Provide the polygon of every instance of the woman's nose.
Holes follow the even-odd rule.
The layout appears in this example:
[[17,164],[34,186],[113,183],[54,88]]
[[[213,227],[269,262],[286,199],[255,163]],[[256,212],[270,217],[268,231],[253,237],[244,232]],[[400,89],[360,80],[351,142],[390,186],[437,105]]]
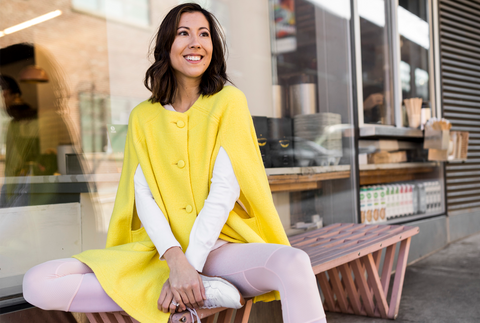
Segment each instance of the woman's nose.
[[189,47],[192,48],[200,48],[201,46],[197,36],[193,36],[190,43]]

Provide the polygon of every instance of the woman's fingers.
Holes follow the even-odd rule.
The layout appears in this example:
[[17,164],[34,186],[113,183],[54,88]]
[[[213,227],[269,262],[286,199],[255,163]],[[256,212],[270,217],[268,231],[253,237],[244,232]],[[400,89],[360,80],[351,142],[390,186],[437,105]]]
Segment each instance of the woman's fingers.
[[167,312],[173,313],[177,310],[177,306],[175,300],[176,299],[168,280],[167,281],[162,288],[162,289],[157,305],[158,309],[164,312],[165,313],[169,313]]
[[200,289],[203,301],[207,299],[206,294],[205,288],[203,282],[203,281],[200,275],[198,275],[198,277],[200,285]]
[[177,309],[177,305],[175,304],[177,304],[173,298],[172,301],[170,303],[169,308],[169,312],[173,314],[174,313],[175,313]]
[[179,291],[179,294],[182,300],[183,304],[185,304],[186,307],[190,308],[194,308],[194,304],[191,303],[191,301],[188,296],[187,293],[182,290],[183,291]]
[[159,298],[158,306],[159,304],[159,309],[165,313],[168,313],[170,310],[170,306],[172,302],[173,298],[173,297],[172,293],[168,293],[165,298],[164,297],[161,301]]
[[172,289],[173,297],[174,300],[179,304],[177,313],[178,312],[182,312],[185,311],[187,306],[185,304],[181,296],[178,292],[178,291]]
[[170,289],[168,283],[167,281],[162,288],[161,293],[158,300],[157,304],[157,308],[162,311],[165,312],[163,305],[166,301],[167,297],[167,295],[170,291]]
[[205,294],[203,283],[203,282],[201,279],[200,275],[198,275],[198,285],[194,288],[192,289],[194,298],[197,305],[197,307],[202,307],[204,304],[204,299],[203,295]]
[[182,302],[186,307],[193,308],[198,308],[199,306],[196,299],[194,290],[196,289],[198,294],[200,293],[200,292],[198,284],[191,284],[193,285],[188,285],[182,288],[171,288],[174,293],[174,294],[178,293],[179,297],[180,297]]
[[197,308],[199,307],[197,303],[192,289],[190,289],[186,294],[188,298],[192,308]]

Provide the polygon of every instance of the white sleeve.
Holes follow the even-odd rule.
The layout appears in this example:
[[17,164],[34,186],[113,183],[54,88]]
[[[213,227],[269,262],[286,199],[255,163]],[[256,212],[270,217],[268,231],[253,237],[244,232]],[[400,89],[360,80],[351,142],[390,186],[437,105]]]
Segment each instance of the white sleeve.
[[228,218],[230,212],[233,208],[240,195],[240,188],[230,160],[225,150],[221,147],[215,161],[211,182],[212,182],[209,194],[206,200],[203,208],[198,215],[190,234],[189,245],[185,254],[189,262],[197,271],[201,272],[203,268],[208,255],[218,239],[221,231]]
[[147,182],[140,165],[138,165],[134,176],[135,198],[135,202],[138,216],[148,235],[154,244],[160,255],[160,259],[163,260],[164,253],[170,248],[176,246],[181,247],[172,232],[169,224],[163,213],[155,201]]

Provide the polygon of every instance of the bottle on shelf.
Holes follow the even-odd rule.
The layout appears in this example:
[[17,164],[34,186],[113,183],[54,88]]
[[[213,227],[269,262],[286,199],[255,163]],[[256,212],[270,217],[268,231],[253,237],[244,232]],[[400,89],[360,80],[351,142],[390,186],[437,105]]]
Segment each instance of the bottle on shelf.
[[442,189],[440,181],[416,181],[414,182],[368,186],[364,186],[360,187],[360,195],[361,221],[368,224],[379,223],[396,218],[420,214],[440,213],[442,209]]

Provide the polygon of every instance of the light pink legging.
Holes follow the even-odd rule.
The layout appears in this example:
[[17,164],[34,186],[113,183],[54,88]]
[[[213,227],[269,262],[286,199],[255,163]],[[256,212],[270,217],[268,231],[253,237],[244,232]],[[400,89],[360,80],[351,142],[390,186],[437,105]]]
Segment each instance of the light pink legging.
[[[211,252],[207,259],[203,273],[207,275],[223,277],[231,282],[237,287],[244,297],[252,297],[274,290],[280,291],[283,318],[284,322],[293,323],[319,323],[326,322],[325,315],[317,286],[308,255],[299,249],[281,245],[271,244],[243,244],[229,243]],[[34,267],[25,274],[23,285],[24,298],[30,303],[45,310],[58,310],[76,312],[110,312],[122,310],[105,292],[92,271],[88,266],[73,258],[66,258],[47,262]]]

